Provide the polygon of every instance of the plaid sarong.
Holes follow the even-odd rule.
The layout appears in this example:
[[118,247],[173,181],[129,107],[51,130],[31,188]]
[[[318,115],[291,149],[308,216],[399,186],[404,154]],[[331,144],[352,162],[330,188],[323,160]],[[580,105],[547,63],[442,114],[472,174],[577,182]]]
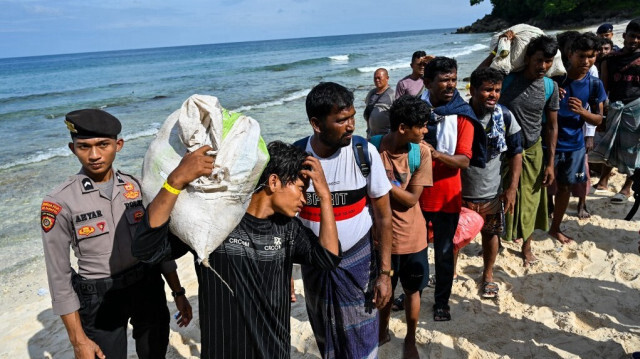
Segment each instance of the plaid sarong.
[[355,245],[345,252],[338,268],[330,271],[324,271],[308,266],[302,265],[302,275],[304,284],[306,305],[309,318],[322,358],[326,359],[339,358],[353,359],[368,358],[377,358],[379,321],[377,309],[372,305],[373,290],[377,276],[377,263],[371,237],[367,235]]

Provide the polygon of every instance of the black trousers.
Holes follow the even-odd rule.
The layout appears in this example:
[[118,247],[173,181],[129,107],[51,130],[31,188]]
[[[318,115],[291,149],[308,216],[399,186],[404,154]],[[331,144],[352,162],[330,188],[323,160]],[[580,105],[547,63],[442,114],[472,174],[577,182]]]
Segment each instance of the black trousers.
[[450,309],[448,304],[451,293],[453,283],[454,267],[454,247],[453,240],[457,227],[460,213],[426,212],[422,211],[427,223],[431,222],[433,227],[434,241],[434,251],[436,283],[435,290],[435,301],[434,308]]
[[81,290],[77,290],[81,304],[79,312],[83,328],[88,337],[97,343],[108,359],[127,359],[127,326],[130,319],[133,329],[132,335],[135,340],[138,357],[142,359],[147,359],[165,358],[168,345],[170,315],[166,302],[164,283],[158,270],[152,270],[144,278],[133,284],[121,289],[109,290],[104,293],[98,291],[91,293]]

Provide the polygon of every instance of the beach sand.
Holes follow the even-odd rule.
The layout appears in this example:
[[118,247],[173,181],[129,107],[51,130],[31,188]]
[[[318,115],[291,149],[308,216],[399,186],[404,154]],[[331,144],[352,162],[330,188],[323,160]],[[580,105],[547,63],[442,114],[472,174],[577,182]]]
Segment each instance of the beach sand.
[[[590,195],[586,202],[593,216],[587,220],[578,220],[576,216],[576,199],[572,198],[562,229],[577,240],[575,244],[561,246],[543,231],[535,231],[533,249],[541,262],[530,268],[524,268],[517,244],[505,243],[505,249],[496,261],[495,278],[500,286],[500,297],[495,300],[480,299],[479,286],[483,263],[478,253],[481,248],[479,236],[460,252],[458,264],[459,280],[454,284],[451,299],[452,321],[437,323],[432,320],[433,289],[427,288],[422,295],[422,307],[417,334],[418,348],[423,358],[626,358],[630,352],[640,351],[640,263],[638,256],[640,213],[631,221],[622,220],[634,202],[618,205],[610,204],[609,199],[622,185],[625,177],[614,172],[609,193]],[[24,263],[20,271],[0,274],[3,282],[0,298],[0,358],[73,358],[73,353],[60,318],[52,313],[43,258]],[[168,359],[198,358],[200,342],[197,301],[197,282],[191,256],[187,255],[178,261],[180,277],[194,310],[194,319],[188,328],[179,328],[172,322]],[[299,268],[293,267],[298,302],[292,305],[291,340],[293,358],[320,358],[306,313],[303,288]],[[380,348],[380,358],[400,358],[406,327],[403,312],[394,312],[390,321],[391,341]],[[129,330],[129,358],[136,358],[135,347]],[[176,311],[167,286],[167,297],[171,313]],[[623,31],[624,25],[616,24],[617,37]],[[430,252],[431,269],[433,274],[433,256]]]

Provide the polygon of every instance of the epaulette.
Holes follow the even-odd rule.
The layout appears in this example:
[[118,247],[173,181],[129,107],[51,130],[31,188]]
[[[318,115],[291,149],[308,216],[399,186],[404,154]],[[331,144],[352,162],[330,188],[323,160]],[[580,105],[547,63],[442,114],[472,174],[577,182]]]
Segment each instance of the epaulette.
[[61,192],[65,189],[72,185],[78,178],[77,174],[73,174],[75,175],[70,176],[64,181],[57,186],[51,191],[46,195],[49,197],[55,197],[55,195]]
[[114,172],[118,175],[122,175],[126,176],[130,178],[137,183],[138,187],[141,188],[142,188],[141,183],[138,179],[138,178],[130,174],[123,172],[119,170],[117,170]]

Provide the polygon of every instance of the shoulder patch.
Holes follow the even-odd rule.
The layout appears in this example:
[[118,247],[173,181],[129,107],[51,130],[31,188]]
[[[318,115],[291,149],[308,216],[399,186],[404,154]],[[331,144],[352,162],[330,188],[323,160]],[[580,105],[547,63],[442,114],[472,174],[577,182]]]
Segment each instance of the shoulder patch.
[[52,202],[44,201],[41,206],[41,226],[44,232],[47,233],[54,227],[57,215],[59,214],[62,209],[62,207],[56,203]]

